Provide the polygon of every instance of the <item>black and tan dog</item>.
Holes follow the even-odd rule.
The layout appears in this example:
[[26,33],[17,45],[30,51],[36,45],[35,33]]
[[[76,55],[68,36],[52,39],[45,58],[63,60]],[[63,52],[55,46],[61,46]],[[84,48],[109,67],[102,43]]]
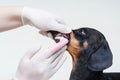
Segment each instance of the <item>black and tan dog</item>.
[[[73,61],[73,68],[71,73],[70,80],[120,80],[120,73],[103,73],[103,70],[106,69],[112,65],[112,54],[107,41],[102,33],[94,29],[90,28],[82,28],[74,30],[73,29],[72,33],[66,35],[60,34],[65,37],[70,40],[69,41],[67,49],[70,54],[71,54]],[[61,35],[57,32],[55,32],[51,31],[51,32],[53,36],[53,38],[59,34],[59,36]]]

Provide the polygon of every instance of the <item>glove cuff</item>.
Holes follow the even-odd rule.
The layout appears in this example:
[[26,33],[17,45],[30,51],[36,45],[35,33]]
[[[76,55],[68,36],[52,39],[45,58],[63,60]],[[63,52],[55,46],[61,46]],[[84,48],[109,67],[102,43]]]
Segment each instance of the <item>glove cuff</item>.
[[23,7],[23,9],[21,15],[22,24],[24,25],[29,24],[28,13],[27,15],[29,8],[30,7]]

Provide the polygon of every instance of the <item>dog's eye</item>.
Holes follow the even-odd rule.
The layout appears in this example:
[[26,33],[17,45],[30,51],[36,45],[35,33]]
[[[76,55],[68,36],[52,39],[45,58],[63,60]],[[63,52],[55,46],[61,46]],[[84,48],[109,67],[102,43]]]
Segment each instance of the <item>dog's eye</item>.
[[80,34],[85,36],[86,34],[83,29],[81,32],[82,33]]
[[87,34],[86,36],[86,31],[83,29],[79,29],[77,30],[73,30],[73,31],[75,35],[80,37],[81,38],[86,38]]

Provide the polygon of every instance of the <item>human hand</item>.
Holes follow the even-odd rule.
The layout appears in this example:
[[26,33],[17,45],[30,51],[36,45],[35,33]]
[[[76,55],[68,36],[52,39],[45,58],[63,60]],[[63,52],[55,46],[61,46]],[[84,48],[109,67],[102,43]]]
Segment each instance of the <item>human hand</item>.
[[22,17],[21,15],[23,24],[28,24],[32,26],[34,26],[41,30],[42,31],[47,31],[52,30],[57,31],[63,33],[70,33],[71,32],[71,28],[67,27],[64,21],[60,18],[56,16],[45,11],[44,11],[37,9],[32,8],[24,7],[22,13]]
[[51,76],[55,74],[65,61],[66,59],[66,55],[64,53],[66,49],[66,46],[65,46],[68,42],[68,41],[64,39],[65,40],[61,39],[63,40],[59,40],[61,41],[53,46],[55,47],[50,48],[38,47],[27,52],[27,54],[22,58],[18,67],[17,73],[16,74],[16,78],[19,80],[48,80]]

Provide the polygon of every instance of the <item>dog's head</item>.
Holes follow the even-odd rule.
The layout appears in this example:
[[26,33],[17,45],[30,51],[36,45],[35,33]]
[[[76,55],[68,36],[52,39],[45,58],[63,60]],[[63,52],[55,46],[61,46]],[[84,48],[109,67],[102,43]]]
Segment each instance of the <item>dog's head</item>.
[[[101,71],[111,66],[112,64],[112,54],[107,41],[102,33],[94,29],[90,28],[81,28],[79,29],[73,30],[68,36],[68,34],[66,35],[69,40],[69,44],[68,42],[67,47],[68,45],[67,49],[68,51],[71,55],[73,60],[73,64],[74,66],[78,64],[82,65],[87,64],[87,66],[90,70],[97,71]],[[55,36],[55,32],[54,35],[52,36]]]

